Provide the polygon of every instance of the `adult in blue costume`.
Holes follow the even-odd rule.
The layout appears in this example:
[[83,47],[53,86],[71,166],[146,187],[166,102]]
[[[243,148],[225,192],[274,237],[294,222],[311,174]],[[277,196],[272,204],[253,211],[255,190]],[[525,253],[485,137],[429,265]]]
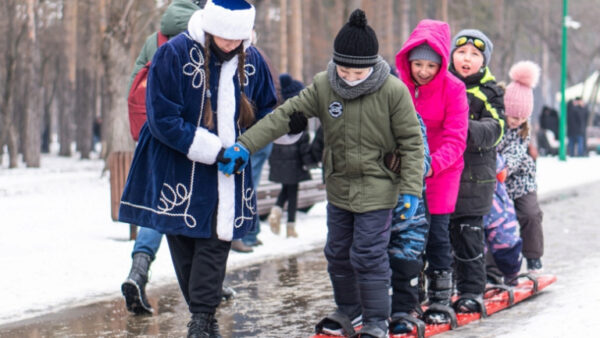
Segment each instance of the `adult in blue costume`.
[[253,225],[257,217],[256,198],[250,165],[238,174],[228,176],[217,170],[217,162],[228,162],[223,156],[224,149],[234,144],[238,136],[256,120],[268,114],[277,101],[267,64],[250,42],[255,13],[254,7],[243,0],[208,0],[204,9],[193,14],[188,25],[188,30],[171,39],[156,52],[149,72],[147,96],[147,123],[143,126],[121,202],[119,221],[150,227],[166,235],[179,284],[192,316],[188,329],[188,337],[212,336],[220,337],[215,311],[221,300],[221,292],[231,240],[242,238]]

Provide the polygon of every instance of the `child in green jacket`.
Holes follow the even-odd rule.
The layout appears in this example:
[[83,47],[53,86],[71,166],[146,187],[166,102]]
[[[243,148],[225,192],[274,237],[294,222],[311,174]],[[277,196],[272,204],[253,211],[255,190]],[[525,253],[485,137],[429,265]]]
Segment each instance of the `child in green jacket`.
[[[361,321],[364,325],[359,333],[376,337],[387,337],[390,302],[388,292],[390,281],[390,267],[386,249],[389,241],[392,211],[401,193],[405,208],[405,217],[409,218],[414,214],[421,196],[424,152],[420,127],[409,92],[401,81],[390,74],[389,65],[378,54],[378,41],[375,33],[367,23],[364,11],[357,9],[335,37],[333,58],[326,71],[316,75],[312,84],[268,115],[238,138],[238,143],[223,151],[220,170],[227,174],[237,172],[246,165],[249,154],[291,130],[297,117],[318,117],[323,127],[325,143],[323,162],[328,202],[327,211],[328,234],[325,252],[337,310],[317,324],[316,333],[350,335]],[[384,156],[392,151],[400,158],[400,169],[397,173],[385,167]]]

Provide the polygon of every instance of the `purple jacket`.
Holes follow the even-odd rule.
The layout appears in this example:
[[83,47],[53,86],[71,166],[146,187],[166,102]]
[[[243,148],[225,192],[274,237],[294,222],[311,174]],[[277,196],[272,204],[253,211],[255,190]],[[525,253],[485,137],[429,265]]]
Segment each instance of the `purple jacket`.
[[[469,110],[465,86],[463,82],[447,71],[449,62],[449,50],[451,42],[450,30],[447,23],[433,20],[421,20],[396,56],[396,64],[400,77],[407,86],[412,96],[415,107],[425,122],[432,161],[433,176],[426,179],[427,191],[427,200],[430,213],[435,214],[448,214],[454,211],[457,198],[462,170],[464,166],[463,155],[466,145]],[[441,56],[442,62],[439,73],[427,84],[417,87],[412,79],[408,57],[411,50],[426,42]]]

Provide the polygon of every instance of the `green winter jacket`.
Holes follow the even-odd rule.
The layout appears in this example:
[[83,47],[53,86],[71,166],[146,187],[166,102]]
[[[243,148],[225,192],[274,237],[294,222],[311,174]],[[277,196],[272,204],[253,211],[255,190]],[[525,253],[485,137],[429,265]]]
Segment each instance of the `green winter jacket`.
[[[174,0],[167,8],[161,19],[160,28],[160,32],[170,38],[186,30],[188,22],[193,13],[201,8],[199,7],[189,0]],[[148,36],[135,62],[133,71],[130,78],[128,89],[130,89],[134,78],[141,69],[150,61],[151,61],[157,49],[157,33],[155,32]]]
[[[421,196],[424,149],[420,127],[410,95],[404,84],[394,76],[389,76],[379,90],[371,94],[364,95],[352,100],[345,100],[332,90],[327,77],[327,71],[315,75],[313,84],[306,88],[297,96],[288,100],[239,137],[238,141],[252,153],[256,151],[275,139],[289,132],[289,116],[296,111],[303,112],[307,118],[316,117],[320,120],[324,131],[324,148],[323,163],[328,202],[340,208],[358,213],[395,207],[399,193]],[[397,175],[384,166],[384,155],[395,150],[401,155],[401,174]]]

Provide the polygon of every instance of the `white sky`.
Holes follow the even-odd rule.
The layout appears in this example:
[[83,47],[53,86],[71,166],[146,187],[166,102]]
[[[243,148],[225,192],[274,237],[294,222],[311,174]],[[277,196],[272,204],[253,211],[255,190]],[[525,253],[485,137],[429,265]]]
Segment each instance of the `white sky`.
[[[133,242],[128,240],[129,225],[113,222],[110,217],[109,174],[101,175],[104,164],[101,160],[79,160],[48,155],[42,157],[42,169],[6,169],[7,158],[0,162],[0,296],[0,324],[40,315],[67,307],[120,296],[120,286],[129,272]],[[271,233],[267,224],[263,223],[260,238],[265,243],[250,254],[230,253],[229,269],[237,268],[275,257],[283,257],[323,246],[326,234],[325,217],[325,203],[319,203],[307,214],[299,213],[297,223],[298,239],[286,239],[283,234],[278,237]],[[539,195],[543,197],[566,188],[600,180],[600,155],[583,159],[570,159],[566,162],[559,162],[556,157],[538,159],[538,173]],[[176,282],[166,242],[164,239],[156,259],[152,266],[150,288]],[[537,327],[548,327],[562,319],[549,314]],[[600,277],[596,275],[582,290],[596,290]],[[528,333],[535,335],[535,325]]]

